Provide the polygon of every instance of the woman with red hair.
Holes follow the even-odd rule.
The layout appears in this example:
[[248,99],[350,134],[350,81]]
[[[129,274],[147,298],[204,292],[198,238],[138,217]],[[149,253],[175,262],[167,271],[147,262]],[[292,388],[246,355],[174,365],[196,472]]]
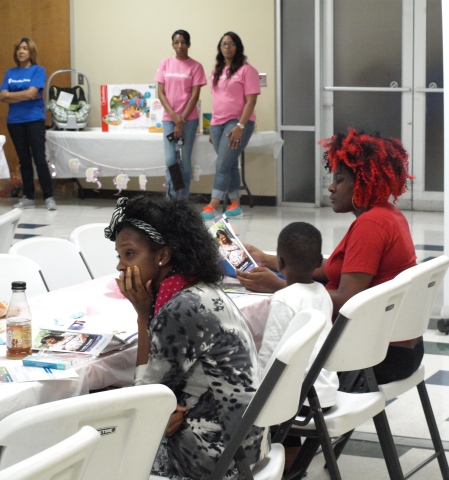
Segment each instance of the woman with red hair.
[[[334,319],[343,304],[354,295],[366,289],[394,278],[400,272],[416,264],[416,255],[408,223],[404,215],[394,204],[407,189],[407,180],[412,178],[408,172],[408,155],[400,141],[349,129],[347,134],[338,134],[319,142],[325,149],[324,166],[333,176],[333,181],[328,188],[333,209],[337,213],[353,213],[356,218],[344,237],[331,255],[314,273],[314,279],[324,282],[333,302]],[[405,342],[391,344],[386,359],[374,369],[378,383],[382,384],[409,377],[420,365],[424,353],[422,337]],[[273,292],[285,287],[285,282],[273,273],[276,268],[276,257],[268,255],[253,247],[247,246],[250,254],[260,266],[247,273],[237,272],[237,277],[248,290]]]

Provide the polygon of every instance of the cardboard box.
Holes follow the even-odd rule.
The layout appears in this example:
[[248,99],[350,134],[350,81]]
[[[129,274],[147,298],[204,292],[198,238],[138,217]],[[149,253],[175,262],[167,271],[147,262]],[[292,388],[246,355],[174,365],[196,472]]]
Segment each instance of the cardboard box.
[[162,123],[163,119],[164,109],[160,100],[156,98],[152,98],[149,102],[150,112],[150,118],[149,131],[152,133],[163,133]]
[[203,134],[209,134],[210,132],[210,127],[212,115],[211,113],[203,113],[202,120],[203,124],[203,128],[202,129]]
[[101,124],[103,132],[125,132],[130,133],[155,132],[162,131],[162,122],[157,121],[161,117],[160,113],[151,115],[151,104],[156,98],[156,85],[123,84],[121,85],[101,85],[100,89],[101,101]]

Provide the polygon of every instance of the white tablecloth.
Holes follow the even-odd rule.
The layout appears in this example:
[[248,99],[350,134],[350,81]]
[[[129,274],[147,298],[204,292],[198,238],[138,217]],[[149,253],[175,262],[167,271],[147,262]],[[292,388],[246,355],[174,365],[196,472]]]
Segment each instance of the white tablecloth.
[[[46,134],[46,145],[47,159],[54,168],[56,174],[55,178],[85,178],[87,168],[96,168],[100,169],[99,176],[114,177],[122,172],[131,177],[137,177],[142,174],[149,176],[165,176],[165,160],[162,134],[154,133],[110,133],[102,132],[100,128],[92,128],[81,131],[61,131],[49,130]],[[192,161],[193,167],[197,167],[197,175],[215,174],[216,155],[207,135],[197,135],[192,155]],[[245,152],[254,153],[271,154],[274,158],[278,157],[284,142],[277,132],[271,131],[253,132]],[[69,163],[70,159],[72,164],[78,165],[76,169],[71,170]]]
[[4,145],[6,141],[6,137],[4,135],[0,135],[0,179],[5,179],[10,178],[10,174],[8,165],[4,151],[3,146]]
[[[86,394],[90,390],[102,389],[108,386],[127,386],[132,384],[136,362],[137,346],[134,344],[123,350],[111,352],[92,359],[88,362],[76,368],[80,379],[68,380],[51,380],[35,382],[0,384],[0,419],[20,409],[54,400]],[[113,285],[114,275],[91,280],[75,286],[64,288],[28,299],[33,318],[33,337],[40,326],[51,326],[54,319],[63,318],[80,313],[95,315],[95,321],[100,324],[104,323],[104,333],[109,332],[120,322],[124,330],[134,329],[136,324],[136,314],[130,302],[123,298]],[[259,348],[268,313],[271,296],[247,295],[241,295],[233,299],[245,317],[255,339],[256,344]],[[10,363],[17,364],[18,360],[6,360],[6,347],[0,346],[0,367]]]

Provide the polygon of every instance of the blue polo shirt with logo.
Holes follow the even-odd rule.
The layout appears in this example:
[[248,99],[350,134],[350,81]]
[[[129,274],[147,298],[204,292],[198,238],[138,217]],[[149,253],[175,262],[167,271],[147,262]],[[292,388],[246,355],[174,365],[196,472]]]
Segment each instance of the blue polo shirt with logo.
[[37,65],[32,65],[26,68],[18,67],[12,68],[7,71],[0,90],[7,90],[10,92],[16,92],[26,90],[31,87],[35,87],[40,90],[41,94],[40,98],[33,100],[28,100],[9,104],[9,110],[7,120],[8,124],[31,122],[41,120],[45,120],[45,110],[43,96],[43,90],[45,85],[46,77],[45,69]]

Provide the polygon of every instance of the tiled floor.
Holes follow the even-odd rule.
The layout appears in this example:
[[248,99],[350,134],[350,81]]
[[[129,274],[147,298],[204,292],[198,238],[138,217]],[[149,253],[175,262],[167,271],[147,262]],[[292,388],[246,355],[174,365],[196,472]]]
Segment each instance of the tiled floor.
[[[335,214],[331,208],[268,207],[244,208],[244,217],[232,219],[232,224],[239,238],[244,242],[254,244],[265,250],[275,250],[278,232],[290,222],[299,220],[312,223],[321,231],[323,238],[323,253],[330,253],[344,234],[354,218],[351,214]],[[40,201],[36,209],[24,210],[14,241],[34,235],[55,236],[67,239],[74,228],[85,223],[108,222],[117,198],[110,199],[57,199],[59,208],[56,212],[48,212]],[[426,381],[437,421],[446,449],[449,453],[449,337],[437,331],[435,325],[443,302],[441,291],[437,298],[429,328],[425,336],[425,353]],[[386,410],[404,471],[408,471],[429,453],[429,435],[426,428],[417,392],[413,391],[390,403]],[[383,480],[388,476],[372,421],[359,427],[339,460],[342,477],[349,480]],[[443,214],[430,212],[404,212],[410,225],[419,261],[443,254]],[[321,456],[317,456],[311,467],[307,478],[320,480],[329,478]],[[415,479],[428,480],[441,478],[436,461],[414,475]],[[8,212],[15,200],[8,198],[0,198],[0,214]]]

